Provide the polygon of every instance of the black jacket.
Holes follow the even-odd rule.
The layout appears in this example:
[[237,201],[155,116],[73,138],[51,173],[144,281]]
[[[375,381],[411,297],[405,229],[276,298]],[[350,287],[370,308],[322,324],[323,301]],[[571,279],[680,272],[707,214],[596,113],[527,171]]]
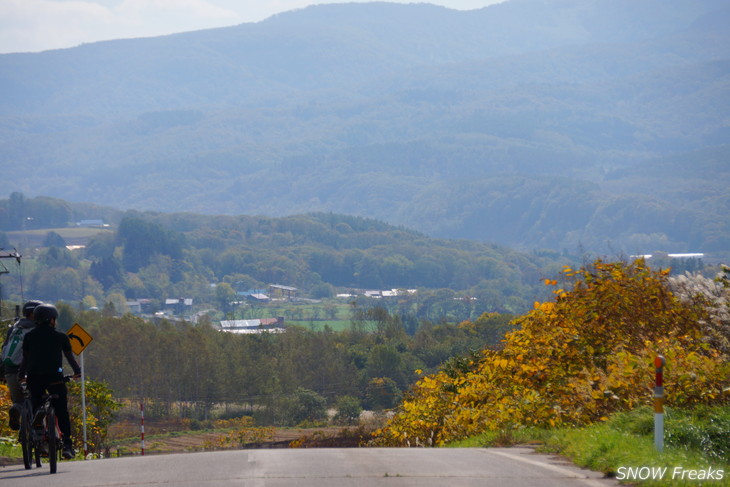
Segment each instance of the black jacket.
[[38,376],[42,375],[47,376],[57,375],[63,377],[63,356],[65,355],[75,374],[80,374],[80,368],[73,355],[69,337],[65,334],[48,325],[39,325],[25,335],[23,342],[23,362],[21,366],[19,375]]

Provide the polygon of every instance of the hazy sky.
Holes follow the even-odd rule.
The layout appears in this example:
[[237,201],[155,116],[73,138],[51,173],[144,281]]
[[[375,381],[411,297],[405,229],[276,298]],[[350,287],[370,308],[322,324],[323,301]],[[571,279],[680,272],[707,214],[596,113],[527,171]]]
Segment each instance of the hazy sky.
[[[21,52],[32,52],[76,46],[80,44],[102,40],[153,36],[260,21],[274,14],[315,4],[332,3],[345,3],[352,0],[114,0],[0,0],[0,53]],[[462,10],[475,9],[501,2],[502,0],[427,0],[420,2],[405,0],[390,0],[399,3],[430,3]]]

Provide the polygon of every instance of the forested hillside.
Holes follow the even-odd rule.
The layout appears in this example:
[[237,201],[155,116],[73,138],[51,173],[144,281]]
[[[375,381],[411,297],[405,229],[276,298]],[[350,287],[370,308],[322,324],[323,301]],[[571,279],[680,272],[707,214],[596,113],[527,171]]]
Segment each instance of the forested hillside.
[[425,4],[406,5],[382,3],[323,5],[278,15],[259,23],[155,38],[104,42],[46,53],[0,55],[0,159],[6,198],[13,191],[128,209],[209,214],[284,216],[317,212],[357,215],[408,227],[435,237],[473,239],[521,248],[629,253],[672,252],[727,252],[730,246],[727,125],[730,66],[730,10],[724,0],[661,1],[605,0],[512,0],[475,11],[456,11]]
[[[102,308],[112,302],[118,314],[125,311],[127,300],[149,299],[148,314],[162,309],[166,299],[193,298],[195,311],[206,310],[215,320],[232,311],[230,303],[246,299],[238,294],[276,284],[297,287],[300,298],[333,298],[338,293],[361,293],[367,289],[418,289],[416,294],[403,295],[385,305],[414,321],[450,319],[456,321],[477,317],[485,312],[522,312],[547,294],[541,280],[556,276],[562,267],[581,258],[549,251],[525,253],[494,245],[461,240],[436,239],[403,227],[395,227],[377,220],[330,213],[317,213],[277,218],[245,216],[214,216],[186,213],[125,212],[49,198],[26,198],[19,192],[0,202],[0,239],[0,248],[17,249],[23,259],[3,261],[10,272],[2,276],[3,299],[18,302],[22,296]],[[78,227],[78,221],[98,218],[110,226]],[[73,251],[66,247],[71,244],[83,246]],[[366,308],[377,304],[372,299]]]

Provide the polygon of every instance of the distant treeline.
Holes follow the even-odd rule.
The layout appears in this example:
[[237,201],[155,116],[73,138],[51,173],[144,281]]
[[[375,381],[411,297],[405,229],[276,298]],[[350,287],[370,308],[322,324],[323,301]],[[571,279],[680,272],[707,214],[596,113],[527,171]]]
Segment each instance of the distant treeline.
[[117,397],[146,398],[164,406],[184,401],[195,405],[190,414],[206,415],[214,403],[233,403],[259,407],[257,415],[261,422],[287,424],[288,418],[280,416],[283,406],[298,389],[312,390],[332,405],[343,396],[356,397],[364,407],[377,410],[396,406],[403,392],[423,373],[431,372],[444,363],[446,368],[457,367],[474,351],[497,344],[510,328],[511,315],[486,314],[474,321],[457,324],[424,324],[413,337],[407,334],[399,318],[382,309],[368,311],[359,315],[364,321],[354,321],[350,330],[342,332],[315,332],[292,326],[283,334],[236,335],[218,331],[204,323],[197,326],[164,322],[158,325],[129,315],[121,318],[106,316],[100,312],[78,312],[67,306],[61,306],[61,329],[65,329],[73,322],[80,322],[94,339],[85,352],[86,375],[91,379],[107,382]]

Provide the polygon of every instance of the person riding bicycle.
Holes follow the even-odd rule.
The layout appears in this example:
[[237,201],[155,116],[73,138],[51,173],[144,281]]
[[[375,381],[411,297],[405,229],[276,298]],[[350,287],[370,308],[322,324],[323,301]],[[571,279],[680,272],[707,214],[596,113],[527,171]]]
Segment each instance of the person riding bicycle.
[[55,329],[58,312],[55,306],[48,304],[41,304],[34,309],[34,318],[37,326],[27,334],[23,342],[23,360],[18,377],[26,377],[28,389],[30,393],[34,411],[42,406],[44,393],[58,395],[52,402],[57,416],[59,428],[63,436],[63,457],[69,459],[75,456],[72,444],[71,429],[67,400],[67,390],[63,374],[63,356],[65,356],[74,373],[73,379],[79,378],[81,371],[79,366],[73,355],[70,341],[67,335]]
[[8,331],[2,349],[3,364],[5,381],[9,390],[11,399],[13,404],[9,410],[9,425],[12,430],[18,430],[20,425],[20,414],[22,410],[22,405],[24,401],[24,393],[18,378],[18,373],[20,368],[22,357],[22,342],[25,335],[36,326],[33,316],[33,312],[36,307],[42,303],[39,301],[31,300],[24,304],[22,310],[23,317],[18,320]]

